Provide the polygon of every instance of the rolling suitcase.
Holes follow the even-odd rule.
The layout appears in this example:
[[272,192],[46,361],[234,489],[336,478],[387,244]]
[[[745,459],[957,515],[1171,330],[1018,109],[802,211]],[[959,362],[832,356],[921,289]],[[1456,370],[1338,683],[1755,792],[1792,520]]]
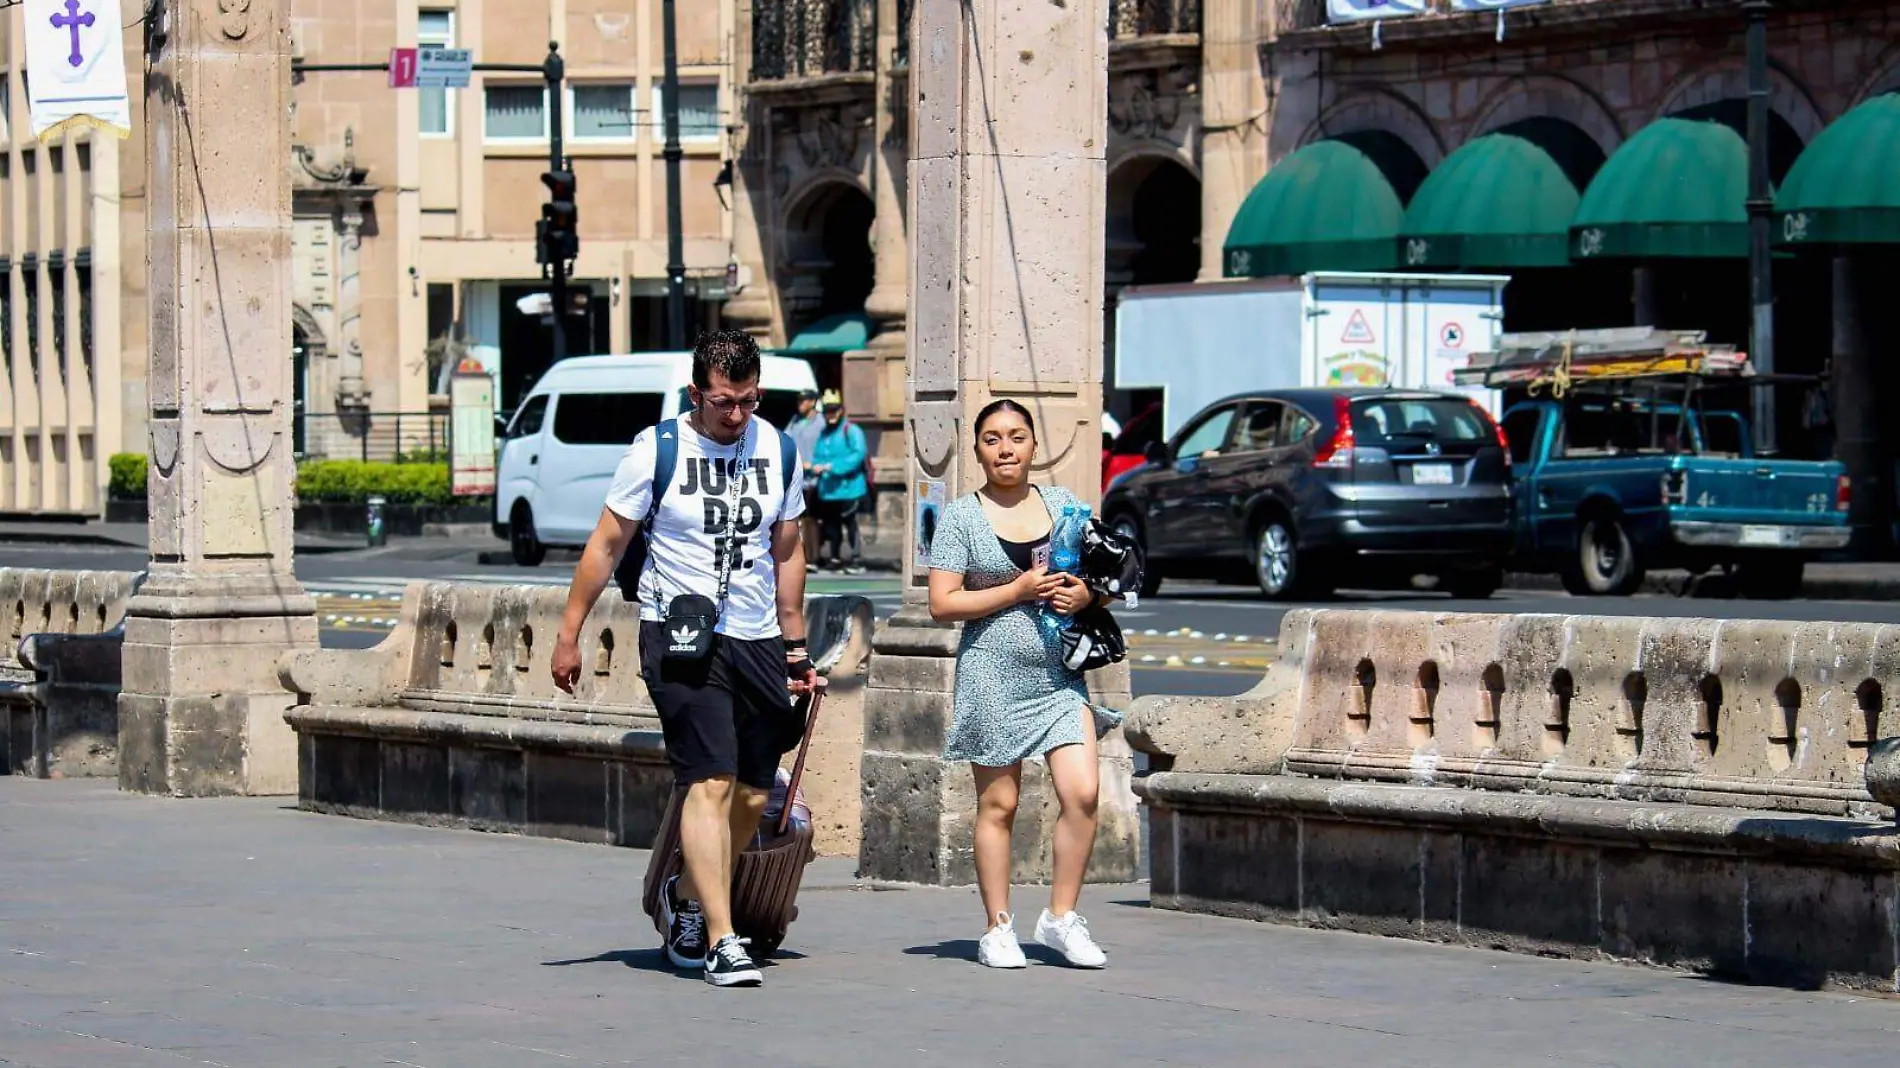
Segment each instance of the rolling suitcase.
[[[797,917],[796,896],[806,866],[815,855],[811,824],[798,825],[791,818],[823,696],[822,688],[813,694],[790,780],[778,815],[766,814],[735,865],[731,904],[735,932],[750,940],[750,951],[755,960],[770,958],[783,941],[790,925]],[[658,831],[643,888],[642,906],[664,941],[666,932],[659,903],[666,882],[684,869],[677,823],[685,796],[684,790],[673,791]]]

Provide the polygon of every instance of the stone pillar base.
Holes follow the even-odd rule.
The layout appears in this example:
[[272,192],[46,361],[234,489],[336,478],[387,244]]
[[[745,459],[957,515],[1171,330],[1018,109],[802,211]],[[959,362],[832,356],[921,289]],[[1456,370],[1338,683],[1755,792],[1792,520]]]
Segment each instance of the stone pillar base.
[[318,645],[314,602],[293,584],[288,592],[265,581],[226,583],[195,581],[190,594],[170,588],[157,575],[127,606],[123,648],[124,681],[119,700],[119,781],[121,790],[176,797],[296,794],[297,750],[294,735],[283,716],[296,700],[277,680],[276,665],[283,652]]
[[[909,605],[877,631],[866,708],[859,876],[874,880],[942,886],[974,885],[973,828],[976,806],[973,778],[968,765],[946,762],[939,756],[951,721],[958,627],[934,623],[922,605]],[[1132,791],[1133,757],[1119,730],[1100,741],[1101,784],[1098,834],[1087,876],[1089,882],[1129,882],[1139,877],[1142,849],[1138,803]],[[1012,882],[1019,885],[1046,884],[1051,876],[1052,842],[1059,806],[1043,759],[1026,760],[1013,842]],[[1119,667],[1090,680],[1098,702],[1123,710],[1129,702],[1127,672]]]

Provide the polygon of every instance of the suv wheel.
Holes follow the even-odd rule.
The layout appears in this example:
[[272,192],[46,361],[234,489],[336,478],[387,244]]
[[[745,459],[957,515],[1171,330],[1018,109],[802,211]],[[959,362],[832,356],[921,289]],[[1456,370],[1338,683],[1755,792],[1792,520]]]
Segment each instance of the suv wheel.
[[511,515],[509,530],[511,554],[516,565],[534,568],[543,562],[548,548],[537,539],[530,508],[524,503],[516,507]]
[[1291,523],[1282,517],[1275,515],[1264,519],[1255,534],[1252,547],[1251,561],[1256,581],[1263,595],[1274,600],[1288,599],[1300,593],[1307,579],[1303,573],[1304,558],[1298,546],[1297,537]]
[[1140,548],[1142,564],[1142,580],[1139,592],[1140,597],[1152,597],[1157,593],[1163,578],[1160,568],[1150,557],[1138,523],[1132,516],[1126,513],[1117,513],[1112,520],[1111,528],[1119,534],[1132,540]]
[[1576,560],[1565,577],[1565,587],[1575,595],[1628,596],[1640,586],[1644,574],[1633,545],[1617,516],[1600,514],[1584,518],[1580,526]]

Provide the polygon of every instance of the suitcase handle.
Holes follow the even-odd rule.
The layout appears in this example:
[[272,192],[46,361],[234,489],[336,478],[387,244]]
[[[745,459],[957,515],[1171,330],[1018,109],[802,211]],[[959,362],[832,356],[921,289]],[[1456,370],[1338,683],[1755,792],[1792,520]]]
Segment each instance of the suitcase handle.
[[808,751],[825,691],[823,687],[816,687],[812,692],[812,703],[789,782],[776,831],[781,836],[787,832],[796,796],[805,766]]

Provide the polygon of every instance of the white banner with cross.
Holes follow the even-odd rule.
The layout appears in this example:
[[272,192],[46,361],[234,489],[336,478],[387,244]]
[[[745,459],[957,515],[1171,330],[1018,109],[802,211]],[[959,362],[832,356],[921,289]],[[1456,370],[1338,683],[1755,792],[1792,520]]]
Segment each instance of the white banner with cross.
[[109,130],[123,139],[131,134],[131,114],[124,57],[122,8],[119,0],[25,0],[24,37],[28,78],[28,100],[33,134],[43,142],[76,127]]

